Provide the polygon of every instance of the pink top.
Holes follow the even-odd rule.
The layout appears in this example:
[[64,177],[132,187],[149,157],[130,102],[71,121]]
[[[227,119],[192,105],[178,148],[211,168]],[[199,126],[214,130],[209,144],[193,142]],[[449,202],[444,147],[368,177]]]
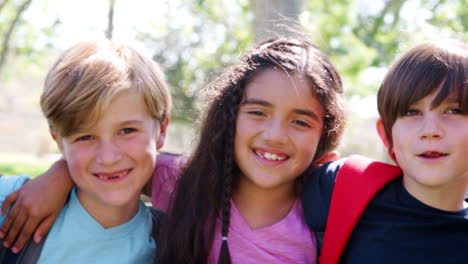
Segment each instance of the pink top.
[[157,156],[156,166],[152,176],[152,207],[163,211],[167,211],[169,204],[170,199],[174,189],[179,173],[180,173],[181,163],[185,158],[184,156],[162,153]]
[[[317,259],[316,252],[316,241],[313,232],[310,231],[305,223],[301,204],[299,198],[289,213],[285,218],[269,227],[254,230],[249,227],[231,199],[231,220],[229,231],[228,240],[231,258],[233,264],[253,264],[266,263],[271,264],[300,263],[315,264]],[[165,211],[168,207],[169,203],[180,169],[181,161],[185,158],[180,156],[167,154],[159,154],[157,160],[157,164],[152,179],[152,203],[154,207]],[[216,228],[214,241],[209,263],[216,263],[219,253],[221,241],[220,220],[219,220]]]
[[[231,259],[233,264],[258,264],[262,263],[275,264],[283,264],[300,263],[315,264],[317,259],[316,252],[316,241],[313,232],[310,231],[305,223],[301,204],[299,198],[289,213],[284,219],[268,227],[253,230],[245,221],[231,199],[231,212],[230,225],[228,237],[228,244],[230,251]],[[220,228],[221,222],[219,219],[213,246],[210,256],[210,264],[217,263],[221,242],[221,232]]]

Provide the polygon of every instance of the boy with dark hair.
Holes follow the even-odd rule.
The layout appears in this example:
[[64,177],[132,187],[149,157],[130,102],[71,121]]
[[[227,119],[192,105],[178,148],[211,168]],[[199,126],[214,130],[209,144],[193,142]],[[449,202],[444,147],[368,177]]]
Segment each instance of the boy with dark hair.
[[[468,189],[468,50],[467,44],[453,43],[445,44],[427,43],[415,47],[403,55],[393,66],[385,77],[378,94],[378,106],[381,117],[377,122],[377,130],[392,159],[402,170],[401,176],[389,182],[373,196],[357,222],[351,232],[342,255],[332,253],[337,257],[321,256],[320,263],[437,263],[465,263],[468,259],[468,213],[467,204],[464,200]],[[302,199],[306,220],[311,230],[325,232],[324,250],[327,240],[326,223],[337,221],[336,216],[329,216],[330,202],[337,196],[343,195],[334,191],[344,174],[338,174],[345,160],[325,164],[310,177],[305,185]],[[360,196],[359,190],[368,187],[365,182],[355,190],[347,190],[351,195]],[[384,171],[378,171],[371,177],[381,177]],[[344,224],[350,219],[343,218],[339,220]],[[341,239],[336,237],[328,237],[332,240]]]

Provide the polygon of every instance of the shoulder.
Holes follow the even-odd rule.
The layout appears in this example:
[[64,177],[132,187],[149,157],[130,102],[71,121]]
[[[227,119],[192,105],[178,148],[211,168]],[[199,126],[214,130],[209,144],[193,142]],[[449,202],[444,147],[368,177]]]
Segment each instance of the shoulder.
[[306,196],[309,192],[313,192],[318,188],[323,190],[323,188],[329,189],[331,192],[337,175],[344,162],[344,158],[340,160],[326,163],[313,171],[308,175],[306,177],[306,181],[304,187],[304,193]]
[[0,203],[4,203],[3,202],[8,194],[17,190],[18,189],[30,179],[30,178],[25,175],[21,175],[19,176],[0,176]]
[[309,228],[315,231],[320,231],[324,228],[328,214],[329,207],[334,186],[335,180],[340,168],[345,160],[337,160],[339,161],[330,162],[323,165],[315,170],[309,175],[307,177],[304,187],[301,199],[302,199],[302,206],[304,213],[304,217]]
[[[7,196],[18,189],[28,181],[29,179],[30,178],[25,175],[20,175],[22,176],[0,176],[0,207],[4,202]],[[6,217],[6,215],[1,215],[0,218],[0,223],[4,223],[3,222]]]
[[157,156],[156,166],[152,176],[152,202],[154,207],[164,210],[168,208],[170,198],[175,186],[176,182],[181,171],[181,168],[184,164],[187,158],[186,156],[166,153],[162,153]]
[[153,173],[153,179],[160,182],[169,181],[175,181],[180,173],[182,167],[187,157],[181,155],[162,153],[157,156],[157,159],[154,172]]

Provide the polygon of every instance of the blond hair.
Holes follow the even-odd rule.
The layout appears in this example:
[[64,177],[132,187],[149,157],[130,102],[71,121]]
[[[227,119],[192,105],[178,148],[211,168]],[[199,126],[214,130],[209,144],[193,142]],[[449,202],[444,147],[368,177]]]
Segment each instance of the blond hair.
[[50,129],[59,136],[65,137],[79,130],[92,126],[100,117],[103,111],[121,91],[136,91],[142,95],[148,111],[151,116],[160,122],[168,117],[171,106],[171,99],[163,72],[155,62],[141,54],[129,46],[116,44],[109,41],[100,41],[98,42],[82,42],[65,51],[59,58],[49,71],[45,81],[44,88],[40,101],[42,110],[49,123]]

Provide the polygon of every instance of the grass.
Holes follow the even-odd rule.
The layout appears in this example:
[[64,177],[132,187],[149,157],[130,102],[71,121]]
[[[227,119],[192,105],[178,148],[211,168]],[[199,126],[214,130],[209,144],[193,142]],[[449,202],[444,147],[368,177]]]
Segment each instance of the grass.
[[13,175],[26,174],[33,178],[37,176],[47,170],[53,162],[53,159],[49,158],[38,158],[34,156],[30,155],[23,154],[5,153],[0,153],[0,174],[7,175]]

